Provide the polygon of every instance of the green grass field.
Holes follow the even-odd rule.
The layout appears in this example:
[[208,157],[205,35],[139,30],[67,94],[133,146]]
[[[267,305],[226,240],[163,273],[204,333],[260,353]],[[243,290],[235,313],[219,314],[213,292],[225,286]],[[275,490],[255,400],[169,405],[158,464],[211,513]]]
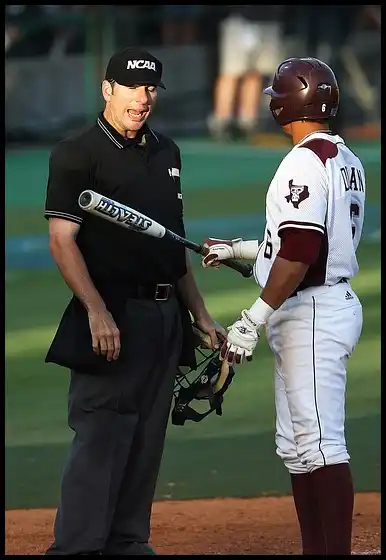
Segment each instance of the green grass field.
[[[66,396],[68,377],[66,370],[44,362],[44,356],[70,294],[56,268],[45,270],[11,271],[6,283],[6,508],[29,507],[54,507],[57,503],[61,470],[71,436],[66,424]],[[256,352],[254,361],[237,370],[237,376],[225,398],[223,417],[212,415],[203,422],[182,427],[169,426],[165,453],[156,495],[158,499],[275,494],[289,492],[288,476],[285,469],[275,454],[272,359],[264,337]],[[358,491],[380,491],[380,244],[364,241],[359,250],[360,274],[352,281],[364,307],[364,328],[360,343],[349,363],[347,395],[347,437]],[[229,269],[203,271],[197,256],[193,256],[197,279],[210,311],[216,319],[226,325],[234,321],[242,307],[253,302],[259,293],[254,281],[243,279]],[[185,196],[185,212],[187,218],[263,212],[266,182],[258,181],[254,189],[245,179],[239,188],[228,186],[222,189],[187,188]],[[11,203],[6,211],[7,236],[46,233],[47,226],[38,203],[24,210]],[[379,200],[379,167],[371,166],[368,176],[368,202],[376,205]],[[188,159],[187,168],[194,163]]]
[[[288,149],[263,149],[241,146],[220,147],[209,143],[183,141],[179,143],[183,160],[182,174],[185,214],[186,218],[200,218],[241,214],[264,213],[266,189],[282,156]],[[44,204],[47,174],[48,150],[37,149],[24,152],[20,161],[20,154],[11,152],[6,159],[6,197],[7,209],[5,219],[6,236],[10,237],[20,235],[46,233],[47,229],[46,221],[42,219]],[[367,185],[367,204],[378,204],[380,199],[380,146],[364,147],[354,145],[360,156],[364,157]]]

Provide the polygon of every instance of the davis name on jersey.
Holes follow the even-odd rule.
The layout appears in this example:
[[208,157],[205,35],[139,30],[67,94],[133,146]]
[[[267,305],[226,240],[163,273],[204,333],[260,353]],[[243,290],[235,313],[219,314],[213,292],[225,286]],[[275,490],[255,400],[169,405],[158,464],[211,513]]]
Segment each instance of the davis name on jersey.
[[352,278],[358,271],[356,252],[361,236],[363,224],[366,186],[364,169],[360,160],[346,145],[342,137],[326,132],[316,132],[309,135],[293,147],[280,164],[268,188],[266,199],[266,225],[264,239],[260,246],[254,267],[255,279],[261,287],[265,286],[271,267],[281,245],[281,234],[285,228],[299,228],[317,231],[324,235],[318,261],[310,267],[303,282],[302,287],[314,285],[333,285],[343,278]]

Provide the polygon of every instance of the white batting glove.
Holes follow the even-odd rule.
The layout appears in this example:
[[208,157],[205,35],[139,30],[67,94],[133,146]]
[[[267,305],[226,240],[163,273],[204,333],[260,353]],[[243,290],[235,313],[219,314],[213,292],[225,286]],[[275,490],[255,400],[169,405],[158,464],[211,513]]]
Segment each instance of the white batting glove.
[[226,340],[223,344],[220,353],[221,360],[226,360],[229,365],[238,364],[236,365],[242,364],[244,357],[247,361],[251,361],[253,352],[260,338],[259,329],[263,323],[256,323],[250,316],[247,310],[243,310],[241,313],[241,318],[228,328],[229,332]]
[[223,260],[230,259],[241,259],[252,260],[256,258],[259,242],[256,240],[245,241],[241,238],[237,238],[232,240],[228,240],[212,238],[205,238],[203,246],[208,252],[202,259],[202,265],[204,268],[211,267],[218,268]]

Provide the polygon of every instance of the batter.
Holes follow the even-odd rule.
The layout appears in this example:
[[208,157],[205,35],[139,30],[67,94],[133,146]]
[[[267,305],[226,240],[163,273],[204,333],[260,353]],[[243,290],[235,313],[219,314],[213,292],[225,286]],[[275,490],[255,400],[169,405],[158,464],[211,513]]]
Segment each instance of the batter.
[[263,241],[205,239],[208,253],[203,259],[203,267],[218,266],[223,258],[254,259],[254,278],[262,289],[260,297],[247,309],[242,310],[239,319],[228,328],[228,336],[221,349],[221,357],[232,365],[251,359],[264,325],[275,363],[276,448],[290,474],[294,500],[301,532],[303,555],[351,555],[351,542],[354,490],[345,435],[346,363],[357,345],[362,329],[362,306],[350,283],[359,270],[356,253],[361,237],[363,223],[366,185],[364,168],[360,160],[329,126],[339,108],[339,88],[332,69],[316,58],[291,58],[280,64],[275,74],[272,86],[263,91],[271,96],[270,109],[275,120],[293,140],[293,147],[281,162],[268,188],[266,200],[266,225]]

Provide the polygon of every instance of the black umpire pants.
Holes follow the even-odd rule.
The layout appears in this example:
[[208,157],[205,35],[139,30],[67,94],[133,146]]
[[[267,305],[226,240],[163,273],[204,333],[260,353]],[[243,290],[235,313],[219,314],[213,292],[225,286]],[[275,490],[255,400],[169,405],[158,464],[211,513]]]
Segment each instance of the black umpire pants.
[[178,300],[173,297],[165,302],[129,299],[127,312],[134,327],[130,342],[130,357],[126,373],[118,372],[93,375],[72,370],[68,398],[68,422],[75,435],[71,444],[67,461],[62,476],[60,501],[54,525],[54,541],[46,554],[82,554],[102,551],[106,554],[126,554],[132,542],[146,543],[149,539],[151,510],[163,449],[174,384],[182,342],[182,330]]

